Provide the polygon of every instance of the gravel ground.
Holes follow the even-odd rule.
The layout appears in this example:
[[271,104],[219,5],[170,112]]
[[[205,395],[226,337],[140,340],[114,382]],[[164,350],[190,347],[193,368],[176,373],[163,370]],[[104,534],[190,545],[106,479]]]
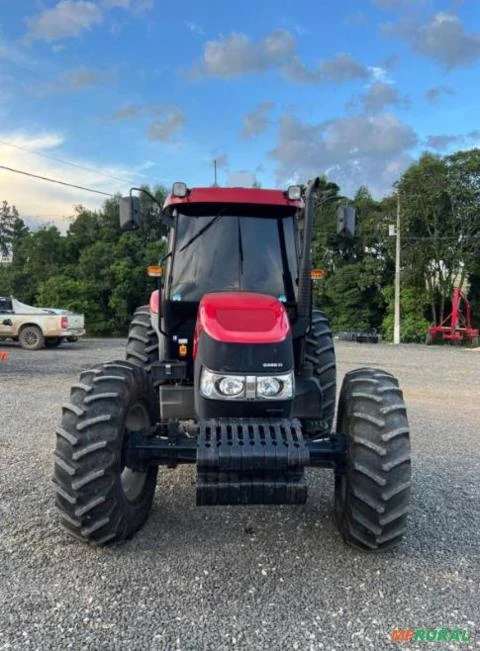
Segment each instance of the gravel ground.
[[[52,351],[29,352],[2,343],[1,350],[9,352],[9,361],[0,361],[0,649],[185,649],[192,650],[391,649],[390,634],[393,627],[463,627],[470,631],[470,643],[439,643],[439,648],[480,648],[480,505],[478,484],[480,477],[479,417],[480,387],[480,353],[459,349],[337,343],[340,373],[362,365],[382,366],[398,375],[409,407],[414,458],[413,505],[407,538],[396,551],[374,556],[349,549],[342,543],[332,520],[333,477],[328,470],[311,470],[309,498],[305,507],[198,508],[194,506],[194,467],[161,471],[154,507],[147,525],[130,541],[114,548],[94,549],[70,539],[60,527],[53,503],[52,469],[55,426],[59,423],[60,407],[80,371],[96,363],[123,357],[123,340],[87,340]],[[429,648],[433,645],[418,643],[400,648]]]

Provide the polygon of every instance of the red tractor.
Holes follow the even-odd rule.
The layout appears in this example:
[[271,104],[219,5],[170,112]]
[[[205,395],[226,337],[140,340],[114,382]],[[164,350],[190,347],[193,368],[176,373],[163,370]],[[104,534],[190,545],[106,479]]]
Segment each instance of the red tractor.
[[[300,186],[291,186],[287,191],[212,187],[188,189],[184,183],[175,183],[159,216],[169,227],[168,252],[155,271],[160,278],[148,304],[137,309],[131,323],[125,361],[113,361],[83,372],[71,391],[71,401],[63,407],[62,423],[58,429],[55,463],[56,501],[64,527],[76,538],[101,545],[128,538],[143,525],[151,509],[159,465],[172,469],[183,463],[196,464],[196,500],[198,505],[303,504],[308,496],[304,469],[309,466],[333,468],[335,479],[335,516],[344,541],[363,550],[384,551],[399,543],[405,531],[410,492],[410,442],[406,409],[398,382],[389,372],[367,367],[347,373],[341,388],[335,429],[336,372],[333,339],[325,313],[312,308],[311,249],[315,205],[339,197],[319,196],[317,178],[309,184],[303,198]],[[124,230],[137,229],[140,222],[139,199],[131,194],[120,202],[120,222]],[[339,231],[352,235],[353,208],[338,206]]]

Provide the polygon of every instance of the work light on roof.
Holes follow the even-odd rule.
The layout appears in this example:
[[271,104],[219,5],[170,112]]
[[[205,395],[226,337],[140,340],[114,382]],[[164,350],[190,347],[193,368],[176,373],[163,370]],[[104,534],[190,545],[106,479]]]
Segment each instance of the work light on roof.
[[188,190],[186,183],[182,182],[175,182],[172,187],[172,192],[173,196],[180,198],[183,198],[187,196]]
[[292,185],[288,187],[287,194],[288,199],[293,201],[294,200],[300,200],[301,198],[301,192],[302,190],[300,185]]

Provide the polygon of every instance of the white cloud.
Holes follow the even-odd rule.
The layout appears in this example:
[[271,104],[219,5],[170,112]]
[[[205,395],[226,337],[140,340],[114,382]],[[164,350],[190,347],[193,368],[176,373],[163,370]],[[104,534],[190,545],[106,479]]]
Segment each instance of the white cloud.
[[31,65],[32,61],[15,43],[8,41],[0,33],[0,61],[3,60],[13,64],[22,65]]
[[115,75],[114,71],[108,70],[100,70],[89,68],[83,66],[74,69],[64,74],[61,78],[58,85],[58,90],[81,90],[93,88],[103,84],[111,80]]
[[102,7],[106,9],[119,8],[139,13],[148,10],[152,9],[154,6],[154,0],[101,0]]
[[217,169],[225,169],[228,165],[228,155],[227,153],[223,153],[215,156],[214,159],[216,161]]
[[243,118],[243,125],[241,135],[243,139],[250,139],[254,138],[267,130],[269,123],[269,113],[273,107],[273,102],[260,102],[253,111],[246,113]]
[[401,39],[409,43],[413,51],[435,61],[446,69],[450,69],[471,64],[480,59],[480,32],[468,33],[459,17],[451,13],[439,12],[433,16],[429,22],[420,25],[408,18],[400,21],[395,24],[388,24],[383,26],[383,31],[386,36]]
[[277,29],[268,34],[265,38],[253,43],[244,33],[234,33],[222,39],[208,41],[204,46],[203,60],[190,71],[193,77],[209,76],[229,78],[252,72],[259,72],[286,62],[292,57],[296,46],[294,37],[288,31],[281,29]]
[[272,158],[278,162],[277,179],[280,184],[292,179],[302,181],[315,175],[324,173],[328,170],[332,178],[337,181],[345,192],[352,193],[362,184],[367,184],[376,195],[381,194],[389,190],[392,184],[398,177],[398,171],[404,169],[411,160],[410,151],[417,143],[417,136],[411,127],[390,113],[370,116],[364,115],[334,119],[318,124],[306,124],[289,115],[282,116],[276,146],[270,154]]
[[[67,142],[61,133],[49,132],[32,133],[22,132],[2,132],[0,136],[0,140],[38,153],[60,158],[65,158],[73,163],[91,168],[92,172],[76,168],[0,143],[0,159],[9,167],[20,170],[109,193],[121,192],[126,193],[131,185],[131,176],[135,176],[139,168],[133,170],[119,165],[100,165],[94,162],[73,158],[67,154],[62,155],[59,148]],[[64,230],[68,225],[68,216],[73,214],[75,205],[81,204],[93,209],[101,206],[106,197],[32,178],[0,169],[0,186],[2,190],[0,199],[17,206],[22,218],[42,222],[51,221]],[[125,179],[124,183],[101,176],[106,174]]]
[[90,30],[102,22],[102,13],[99,7],[92,2],[85,0],[60,0],[54,8],[44,10],[40,15],[26,19],[28,30],[28,36],[30,40],[40,39],[50,42],[67,38],[74,38],[79,36],[82,32]]
[[320,61],[316,67],[312,69],[307,68],[300,58],[295,56],[283,67],[282,72],[287,79],[292,82],[308,84],[329,83],[342,82],[354,79],[364,79],[368,78],[369,74],[368,68],[354,59],[350,54],[344,53],[337,53],[332,59]]
[[397,88],[393,85],[381,82],[373,82],[367,89],[365,93],[353,98],[349,104],[352,105],[359,104],[363,107],[363,112],[368,114],[380,112],[388,106],[404,107],[408,106],[408,100],[401,97]]
[[427,7],[431,4],[431,0],[373,0],[373,4],[377,6],[380,9],[385,10],[389,10],[393,11],[402,10],[414,8],[418,9],[423,7]]
[[233,171],[229,173],[228,178],[228,185],[232,187],[252,187],[255,181],[255,176],[252,172],[244,170],[238,171]]
[[98,4],[88,0],[61,0],[52,8],[44,9],[39,15],[26,18],[26,22],[28,29],[27,40],[44,40],[50,42],[70,38],[75,38],[101,24],[104,17],[104,13],[112,9],[122,9],[137,13],[141,13],[154,7],[154,0],[103,0]]
[[430,88],[426,91],[425,96],[428,102],[433,103],[438,101],[442,95],[449,95],[451,96],[456,94],[454,90],[450,87],[446,85],[442,85]]
[[372,77],[375,81],[388,84],[392,84],[393,80],[388,76],[388,72],[385,67],[377,66],[369,66],[368,69]]
[[297,42],[292,33],[284,29],[275,29],[258,41],[252,41],[245,33],[234,33],[216,40],[207,41],[204,46],[203,58],[195,63],[191,69],[187,71],[187,76],[194,79],[207,76],[228,79],[247,74],[257,73],[276,68],[289,81],[302,84],[315,84],[341,82],[352,79],[369,78],[369,71],[367,67],[355,60],[353,56],[347,53],[338,53],[330,59],[321,61],[309,69],[297,54]]
[[173,140],[184,127],[186,123],[186,118],[184,113],[181,109],[175,108],[167,111],[153,122],[148,129],[148,136],[149,140],[154,141],[168,142]]

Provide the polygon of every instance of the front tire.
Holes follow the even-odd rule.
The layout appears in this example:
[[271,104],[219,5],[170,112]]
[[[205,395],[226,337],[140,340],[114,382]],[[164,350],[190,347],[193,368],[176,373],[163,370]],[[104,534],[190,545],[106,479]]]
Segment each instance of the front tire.
[[72,386],[70,402],[64,405],[61,425],[57,431],[54,478],[56,485],[56,503],[63,523],[69,534],[81,540],[101,545],[126,539],[142,526],[149,515],[155,492],[157,468],[153,467],[143,472],[135,472],[125,465],[125,454],[129,432],[149,427],[155,422],[154,398],[150,382],[143,369],[123,361],[116,361],[82,372],[80,382]]
[[405,532],[410,496],[411,472],[409,428],[403,396],[396,379],[386,372],[378,369],[362,368],[345,375],[340,397],[336,431],[347,436],[347,452],[345,473],[335,476],[335,512],[337,525],[346,543],[365,551],[386,551],[399,544]]
[[44,347],[45,343],[45,339],[43,334],[41,330],[38,326],[34,325],[26,325],[21,330],[18,337],[21,347],[27,350],[38,350]]

